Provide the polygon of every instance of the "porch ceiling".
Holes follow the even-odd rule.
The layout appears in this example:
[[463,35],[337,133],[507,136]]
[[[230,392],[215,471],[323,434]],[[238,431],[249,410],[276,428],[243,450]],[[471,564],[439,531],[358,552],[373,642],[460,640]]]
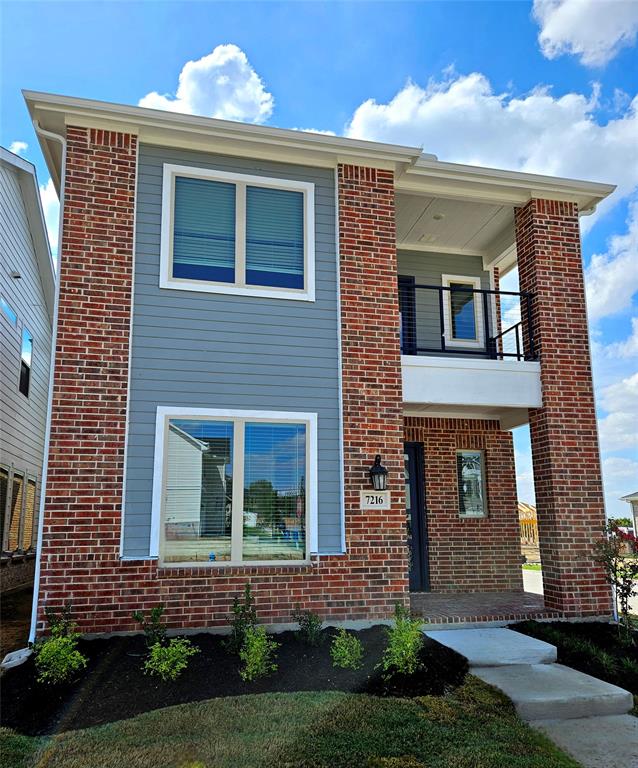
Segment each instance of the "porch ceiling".
[[397,247],[412,248],[442,252],[469,253],[482,256],[485,261],[490,261],[512,245],[514,238],[513,222],[514,218],[513,207],[509,205],[463,201],[439,197],[430,197],[399,192],[396,196],[397,238]]

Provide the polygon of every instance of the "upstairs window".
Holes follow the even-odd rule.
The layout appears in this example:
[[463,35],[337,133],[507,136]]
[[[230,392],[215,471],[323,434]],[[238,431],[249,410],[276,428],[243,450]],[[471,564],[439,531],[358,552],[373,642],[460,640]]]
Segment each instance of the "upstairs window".
[[23,326],[22,335],[21,357],[19,386],[19,390],[25,397],[29,397],[33,344],[33,337],[29,330]]
[[163,181],[161,274],[159,287],[185,290],[308,300],[314,300],[314,184],[171,165],[165,165]]
[[481,294],[474,292],[481,289],[480,277],[470,277],[447,275],[442,275],[442,286],[451,290],[443,290],[445,343],[449,347],[480,347],[484,346]]

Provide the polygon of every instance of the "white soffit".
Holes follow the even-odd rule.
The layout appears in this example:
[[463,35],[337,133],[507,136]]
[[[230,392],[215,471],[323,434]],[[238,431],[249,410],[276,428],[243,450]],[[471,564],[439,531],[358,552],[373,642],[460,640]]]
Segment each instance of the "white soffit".
[[[465,201],[397,193],[397,243],[399,248],[410,248],[444,252],[453,251],[489,257],[494,243],[500,242],[506,232],[513,239],[513,206],[485,203],[474,203]],[[509,244],[509,240],[503,244],[502,250]]]

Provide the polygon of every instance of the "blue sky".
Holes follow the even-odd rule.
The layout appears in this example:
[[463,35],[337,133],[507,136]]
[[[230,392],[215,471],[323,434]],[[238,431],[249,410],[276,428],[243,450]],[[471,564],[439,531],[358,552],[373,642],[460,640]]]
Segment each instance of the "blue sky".
[[[638,58],[636,45],[638,2],[589,0],[538,0],[531,2],[330,3],[6,2],[0,4],[2,70],[0,143],[17,149],[37,166],[53,242],[55,238],[55,197],[19,90],[26,88],[132,104],[142,104],[287,127],[324,130],[346,135],[418,145],[443,159],[612,182],[620,187],[611,200],[583,222],[583,244],[608,511],[620,515],[629,508],[616,497],[638,489]],[[519,490],[522,500],[532,500],[530,449],[524,428],[516,433]]]

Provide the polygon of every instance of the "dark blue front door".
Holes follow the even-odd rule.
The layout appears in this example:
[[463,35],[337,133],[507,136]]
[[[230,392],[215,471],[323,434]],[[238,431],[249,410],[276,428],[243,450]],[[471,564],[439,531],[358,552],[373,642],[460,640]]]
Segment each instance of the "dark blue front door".
[[424,467],[424,456],[422,443],[408,442],[404,446],[405,470],[406,520],[410,560],[409,583],[411,592],[429,591],[429,573],[427,527],[425,496]]

